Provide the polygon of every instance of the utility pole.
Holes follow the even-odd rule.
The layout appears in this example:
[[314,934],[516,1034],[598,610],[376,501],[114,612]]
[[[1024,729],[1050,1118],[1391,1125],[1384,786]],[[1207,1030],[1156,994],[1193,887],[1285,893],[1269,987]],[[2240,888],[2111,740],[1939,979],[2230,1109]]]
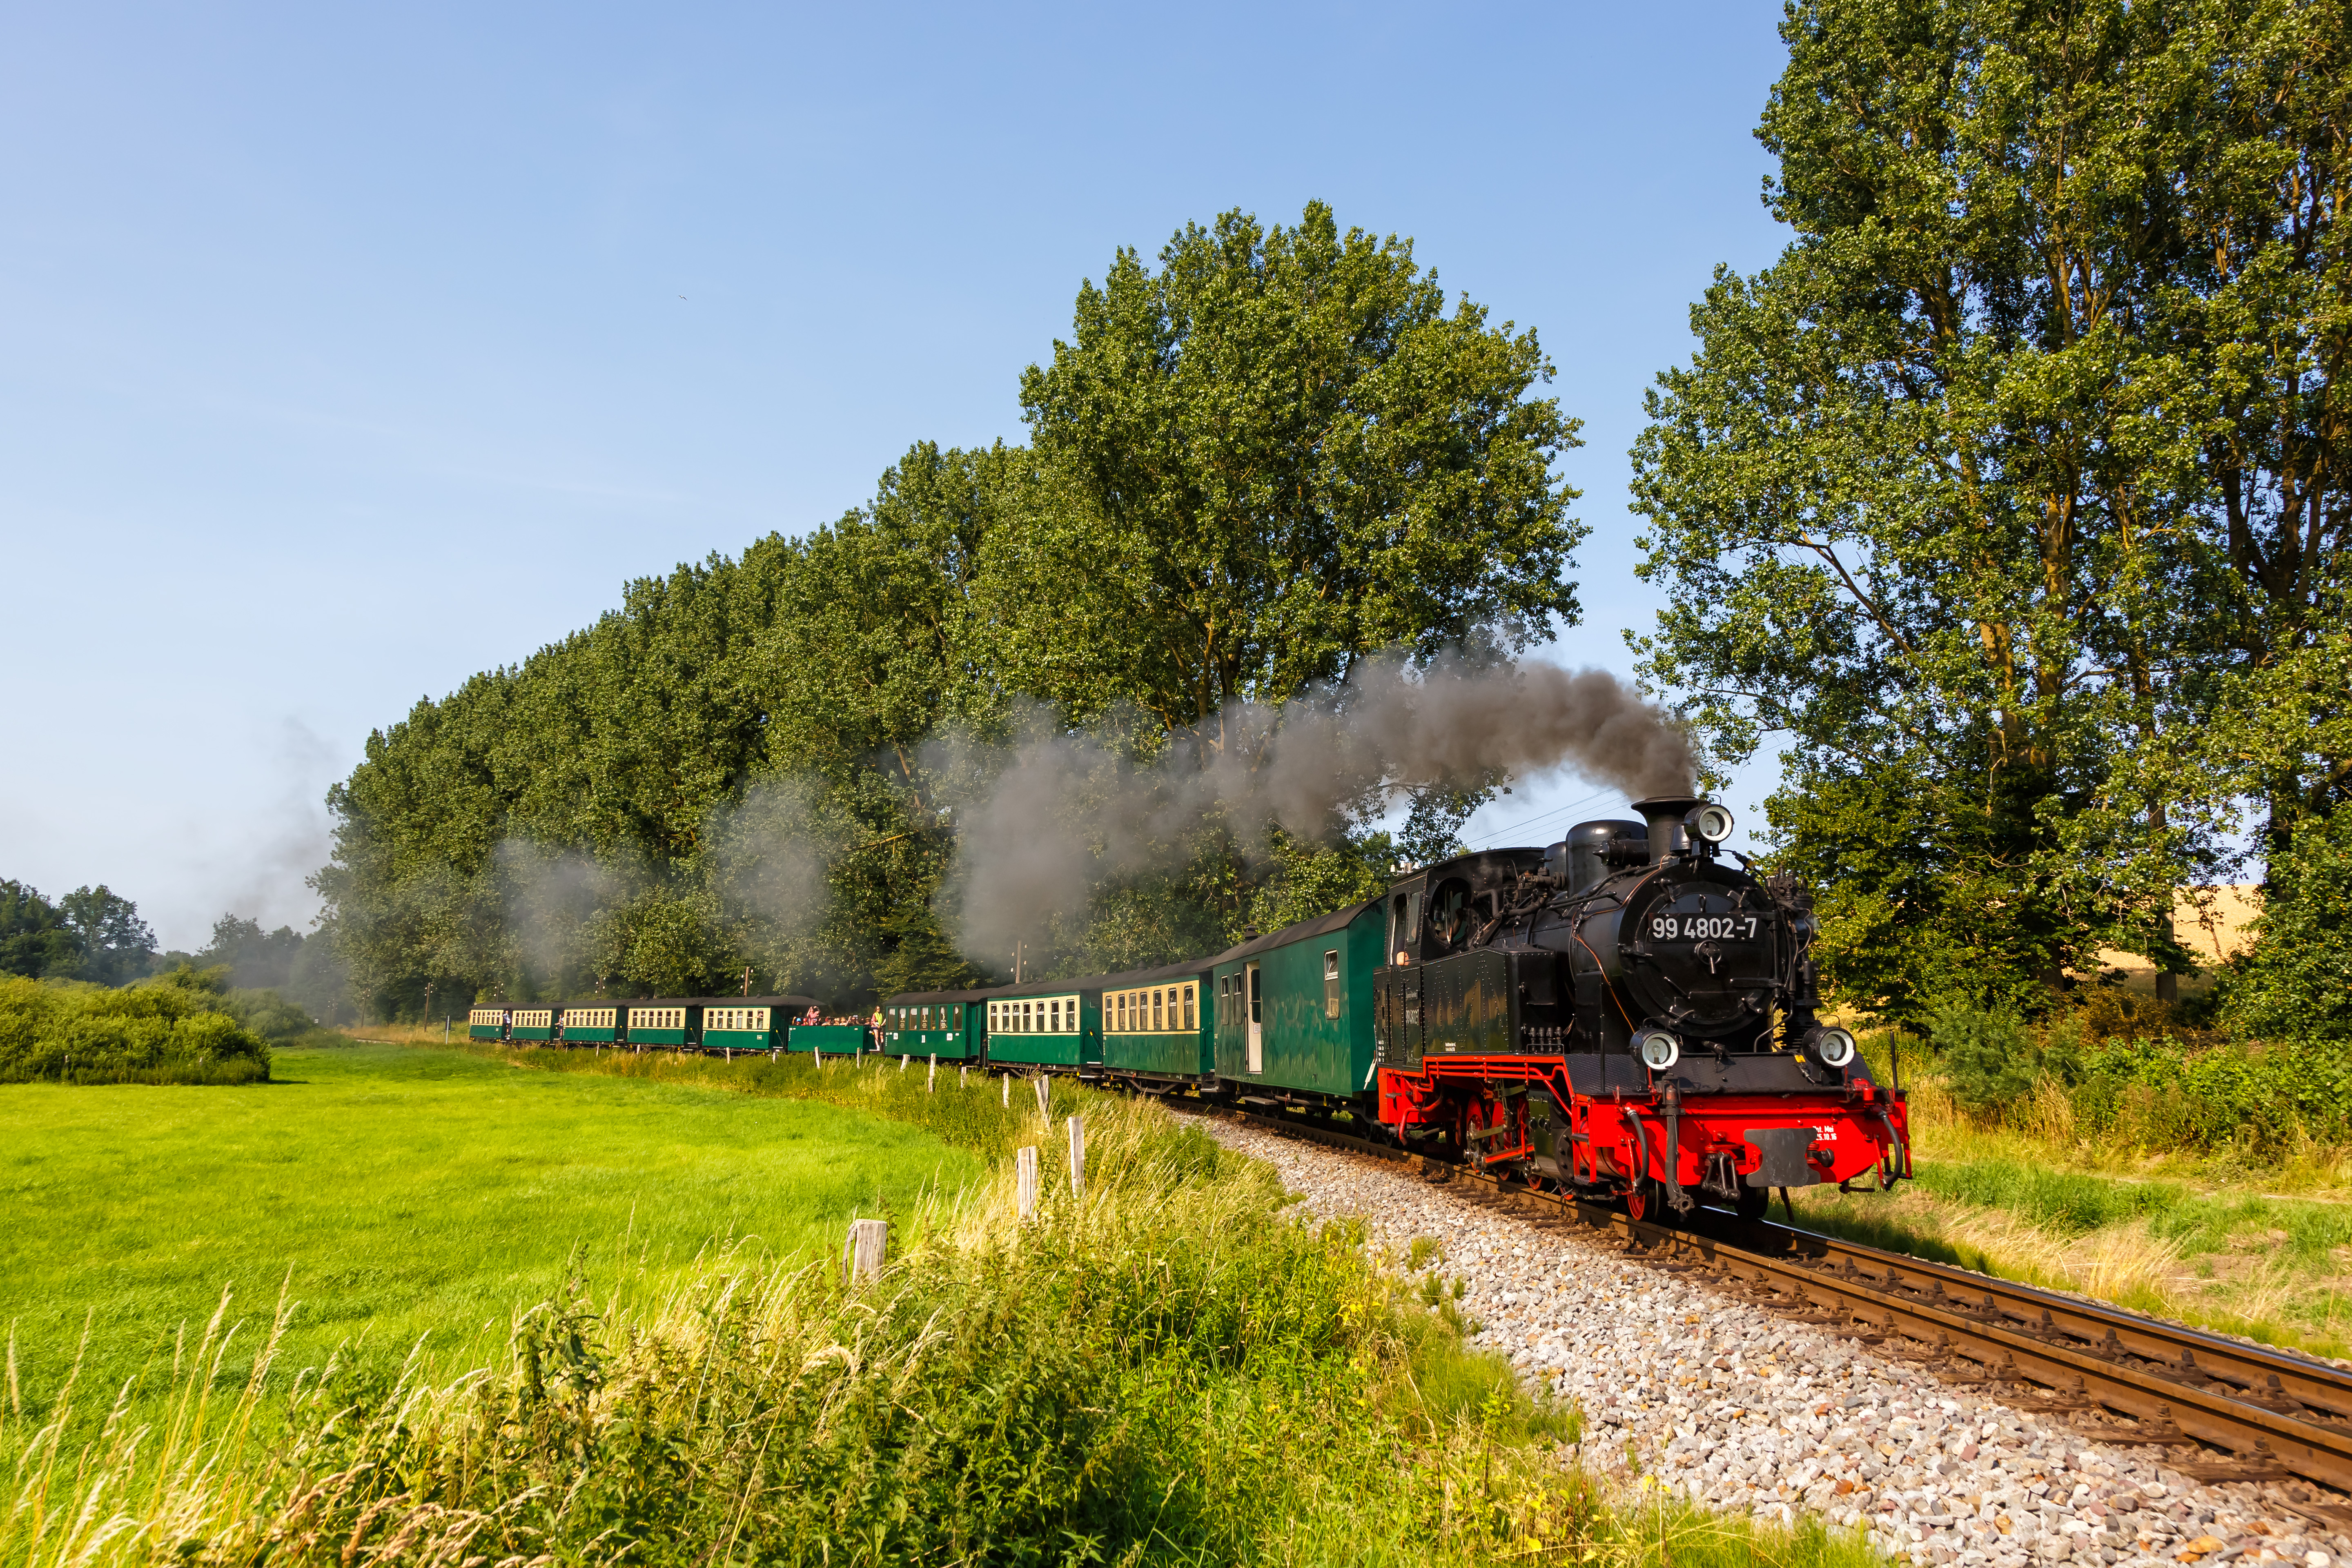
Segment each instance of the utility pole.
[[743,971],[742,994],[747,999],[749,995],[752,971],[751,965],[747,964]]
[[1023,953],[1024,945],[1022,942],[1016,941],[1015,960],[1015,983],[1020,984],[1023,979]]

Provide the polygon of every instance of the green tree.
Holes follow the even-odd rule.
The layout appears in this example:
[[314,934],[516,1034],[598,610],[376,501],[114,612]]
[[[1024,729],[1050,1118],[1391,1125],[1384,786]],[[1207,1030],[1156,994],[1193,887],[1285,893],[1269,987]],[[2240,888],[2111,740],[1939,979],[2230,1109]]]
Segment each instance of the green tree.
[[68,975],[78,972],[82,955],[81,942],[61,911],[28,885],[11,879],[0,879],[0,973],[34,977],[51,974]]
[[1295,227],[1265,226],[1238,211],[1177,231],[1152,271],[1131,248],[1118,251],[1103,282],[1080,289],[1073,338],[1024,374],[1020,391],[1039,471],[1020,527],[992,534],[984,572],[989,656],[999,680],[1087,720],[1129,703],[1167,731],[1213,724],[1228,701],[1283,702],[1310,682],[1339,679],[1361,655],[1400,647],[1423,658],[1498,623],[1523,647],[1578,615],[1566,568],[1583,530],[1567,512],[1577,494],[1552,472],[1579,427],[1551,399],[1528,395],[1553,372],[1533,332],[1489,326],[1485,310],[1464,298],[1450,314],[1436,278],[1415,262],[1411,242],[1339,228],[1330,209],[1315,202]]
[[[1561,573],[1579,531],[1549,463],[1575,437],[1553,402],[1528,395],[1549,370],[1532,334],[1493,330],[1466,300],[1453,311],[1403,243],[1340,234],[1318,206],[1297,230],[1262,230],[1238,216],[1178,235],[1159,277],[1123,255],[1105,289],[1081,292],[1077,341],[1024,380],[1035,444],[958,451],[919,442],[883,476],[873,500],[825,526],[629,584],[621,609],[514,666],[484,673],[371,737],[363,761],[334,792],[336,858],[315,880],[331,909],[321,930],[370,1006],[411,1016],[435,998],[736,990],[748,965],[758,986],[859,1005],[878,988],[952,984],[981,971],[940,930],[933,900],[960,851],[955,805],[984,794],[1014,734],[1085,726],[1148,758],[1229,700],[1277,701],[1390,644],[1427,653],[1493,620],[1524,645],[1575,609]],[[1203,833],[1189,865],[1139,879],[1108,879],[1056,956],[1097,967],[1213,946],[1262,885],[1324,887],[1227,837]],[[1162,486],[1145,505],[1125,501],[1124,433],[1148,435]],[[1161,313],[1156,358],[1131,357],[1136,303]]]
[[2352,809],[2339,809],[2328,816],[2306,817],[2299,829],[2272,855],[2263,912],[2254,923],[2254,944],[2227,976],[2226,1005],[2231,1022],[2248,1037],[2273,1039],[2352,1039]]
[[2234,262],[2216,260],[2254,232],[2224,233],[2288,179],[2305,107],[2248,88],[2303,83],[2341,35],[2340,6],[2240,4],[2101,5],[2066,9],[1834,2],[1792,6],[1782,29],[1790,54],[1759,133],[1780,164],[1767,197],[1795,237],[1779,262],[1753,279],[1721,274],[1692,318],[1701,346],[1691,365],[1662,375],[1636,454],[1636,508],[1650,520],[1643,570],[1670,601],[1643,652],[1653,677],[1685,693],[1720,758],[1741,760],[1771,737],[1787,747],[1787,787],[1770,806],[1782,859],[1824,888],[1822,961],[1847,998],[1916,1019],[1943,999],[2033,1009],[2061,969],[2109,944],[2182,965],[2169,926],[2174,888],[2216,869],[2238,774],[2214,766],[2205,735],[2248,657],[2231,648],[2230,619],[2269,615],[2231,584],[2242,535],[2217,451],[2262,448],[2248,386],[2294,375]]
[[234,985],[250,988],[280,988],[290,983],[304,942],[303,935],[284,925],[274,931],[265,931],[258,921],[225,913],[215,922],[209,944],[194,957],[196,967],[226,966]]
[[152,931],[138,915],[136,905],[102,885],[82,887],[58,900],[58,910],[82,949],[77,976],[103,984],[117,984],[146,975],[157,948]]

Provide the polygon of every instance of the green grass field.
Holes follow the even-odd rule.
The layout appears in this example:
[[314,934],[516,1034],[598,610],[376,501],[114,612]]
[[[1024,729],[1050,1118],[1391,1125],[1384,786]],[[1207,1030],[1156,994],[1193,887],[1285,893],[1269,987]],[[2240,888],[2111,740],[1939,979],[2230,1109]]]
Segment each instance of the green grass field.
[[12,1330],[25,1413],[47,1407],[91,1323],[80,1408],[96,1414],[126,1378],[168,1373],[173,1338],[184,1324],[195,1335],[229,1286],[257,1341],[286,1279],[302,1306],[278,1365],[294,1370],[321,1361],[340,1341],[363,1341],[367,1356],[395,1363],[422,1337],[437,1366],[478,1364],[502,1352],[513,1310],[555,1293],[575,1246],[598,1292],[657,1287],[703,1250],[736,1246],[779,1257],[840,1245],[849,1217],[904,1212],[932,1184],[951,1192],[981,1177],[981,1161],[914,1128],[835,1106],[670,1083],[525,1070],[477,1055],[394,1046],[279,1051],[271,1084],[203,1088],[0,1086],[0,1329]]

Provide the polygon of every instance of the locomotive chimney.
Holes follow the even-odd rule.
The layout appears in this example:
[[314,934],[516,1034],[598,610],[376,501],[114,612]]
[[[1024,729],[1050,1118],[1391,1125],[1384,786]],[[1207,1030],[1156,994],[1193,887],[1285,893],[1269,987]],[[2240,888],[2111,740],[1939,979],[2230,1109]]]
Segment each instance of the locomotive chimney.
[[1696,796],[1659,796],[1634,802],[1633,808],[1647,822],[1650,858],[1654,865],[1672,856],[1686,852],[1690,846],[1684,818],[1703,802]]

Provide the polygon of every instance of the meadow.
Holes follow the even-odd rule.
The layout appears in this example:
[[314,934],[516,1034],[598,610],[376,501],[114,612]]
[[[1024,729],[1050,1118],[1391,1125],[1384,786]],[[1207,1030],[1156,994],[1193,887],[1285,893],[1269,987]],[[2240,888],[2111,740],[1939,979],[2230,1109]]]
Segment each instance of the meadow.
[[[1821,1189],[1795,1195],[1798,1224],[2012,1279],[2074,1290],[2196,1325],[2336,1357],[2352,1356],[2352,1152],[2333,1123],[2352,1107],[2327,1104],[2327,1121],[2259,1107],[2232,1124],[2197,1081],[2240,1067],[2226,1048],[2194,1070],[2105,1096],[2066,1088],[2051,1076],[2027,1081],[1999,1104],[1967,1103],[1937,1058],[1914,1040],[1905,1052],[1916,1178],[1889,1196]],[[1869,1042],[1877,1077],[1888,1078],[1885,1037]]]
[[[982,1162],[901,1122],[801,1100],[751,1098],[688,1084],[593,1082],[467,1054],[349,1043],[338,1048],[278,1050],[270,1083],[205,1088],[0,1086],[0,1321],[13,1340],[18,1401],[44,1406],[63,1381],[88,1325],[84,1384],[107,1391],[168,1373],[175,1336],[200,1329],[227,1289],[242,1312],[268,1318],[282,1289],[299,1302],[281,1355],[309,1365],[350,1339],[362,1359],[394,1367],[420,1342],[434,1365],[473,1365],[504,1349],[515,1308],[547,1297],[577,1268],[610,1291],[657,1291],[696,1258],[722,1251],[791,1258],[839,1243],[849,1217],[908,1211],[930,1187],[954,1189],[980,1179]],[[231,1349],[229,1371],[250,1364],[255,1334]]]
[[[1157,1106],[1055,1082],[1044,1114],[1028,1085],[846,1064],[364,1046],[279,1056],[296,1127],[242,1090],[184,1090],[185,1111],[44,1100],[10,1106],[69,1124],[43,1156],[60,1175],[106,1138],[149,1136],[140,1187],[179,1186],[177,1203],[110,1233],[64,1234],[109,1222],[94,1198],[72,1210],[11,1190],[53,1294],[141,1326],[151,1369],[147,1404],[102,1423],[29,1405],[5,1423],[18,1484],[0,1516],[0,1563],[1315,1563],[1866,1565],[1868,1551],[1816,1525],[1771,1532],[1661,1502],[1605,1495],[1578,1462],[1579,1413],[1532,1404],[1500,1361],[1468,1350],[1452,1313],[1427,1310],[1372,1264],[1352,1227],[1296,1225],[1274,1174]],[[215,1354],[236,1315],[192,1316],[180,1354],[156,1353],[155,1332],[223,1262],[262,1269],[294,1253],[298,1277],[342,1269],[320,1303],[244,1323],[245,1362]],[[877,1279],[850,1279],[838,1258],[842,1222],[860,1210],[889,1221],[891,1262]],[[157,1270],[177,1240],[226,1235],[227,1222],[182,1230],[217,1184],[241,1185],[235,1245]],[[415,1333],[442,1349],[402,1365],[320,1353],[372,1311],[371,1344]],[[126,1313],[108,1267],[118,1258],[168,1280],[169,1306]],[[1010,1154],[1040,1148],[1044,1199],[1035,1219],[1018,1217]],[[352,1182],[398,1190],[364,1226],[325,1194]],[[1088,1129],[1085,1190],[1068,1183],[1061,1133],[1075,1112]]]

